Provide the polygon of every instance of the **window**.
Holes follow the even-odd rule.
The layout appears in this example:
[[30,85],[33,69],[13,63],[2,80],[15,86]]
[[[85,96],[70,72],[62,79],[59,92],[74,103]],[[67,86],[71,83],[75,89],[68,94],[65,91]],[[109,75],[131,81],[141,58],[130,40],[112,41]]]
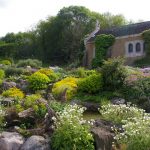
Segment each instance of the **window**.
[[140,52],[141,50],[141,45],[138,41],[138,43],[136,43],[136,52]]
[[133,44],[130,43],[128,46],[128,53],[132,53],[133,51]]

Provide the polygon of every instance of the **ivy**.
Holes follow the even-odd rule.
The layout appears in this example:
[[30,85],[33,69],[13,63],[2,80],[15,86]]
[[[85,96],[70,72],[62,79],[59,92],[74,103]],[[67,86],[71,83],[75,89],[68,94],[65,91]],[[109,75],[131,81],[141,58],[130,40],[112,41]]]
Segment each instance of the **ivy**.
[[115,41],[115,37],[114,36],[110,34],[111,35],[100,34],[102,35],[98,35],[95,40],[95,57],[92,62],[92,67],[96,68],[97,67],[102,65],[102,62],[105,58],[106,60],[107,51],[110,46],[112,46]]
[[142,34],[142,36],[145,42],[145,49],[148,56],[150,56],[150,30],[145,30]]

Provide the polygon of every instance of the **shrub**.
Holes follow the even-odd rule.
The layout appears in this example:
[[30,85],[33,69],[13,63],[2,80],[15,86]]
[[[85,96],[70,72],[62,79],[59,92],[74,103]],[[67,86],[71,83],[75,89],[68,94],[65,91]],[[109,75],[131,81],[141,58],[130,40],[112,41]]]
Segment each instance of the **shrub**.
[[102,91],[103,85],[103,79],[101,74],[94,74],[92,75],[91,75],[85,78],[79,80],[78,85],[78,90],[81,92],[92,93],[96,93],[100,91],[101,89]]
[[7,65],[11,65],[11,61],[7,60],[2,60],[1,59],[0,64]]
[[4,70],[0,69],[0,79],[3,79],[5,77],[5,73]]
[[146,78],[142,78],[138,80],[134,81],[128,85],[124,86],[123,92],[126,99],[127,99],[132,102],[136,103],[136,104],[141,106],[145,109],[148,110],[146,109],[150,109],[150,107],[144,106],[146,102],[147,103],[149,101],[150,95],[150,77],[144,77]]
[[143,109],[139,109],[133,106],[120,104],[121,105],[117,105],[109,104],[108,105],[104,105],[100,107],[102,108],[99,110],[103,118],[109,121],[111,121],[115,123],[120,124],[122,123],[122,120],[126,120],[130,119],[131,121],[134,117],[138,118],[142,117],[145,111]]
[[43,103],[38,102],[37,100],[41,98],[41,95],[37,94],[34,94],[26,96],[24,103],[24,107],[25,109],[32,108],[34,109],[35,113],[38,117],[44,117],[47,111],[45,104]]
[[56,98],[59,98],[60,94],[62,94],[65,90],[66,89],[67,89],[66,94],[67,92],[67,100],[70,100],[76,92],[77,88],[77,83],[78,79],[73,77],[69,77],[65,78],[62,80],[55,83],[52,89],[52,92]]
[[20,68],[10,67],[8,67],[4,69],[5,71],[5,73],[7,77],[12,76],[18,76],[24,73],[24,69]]
[[24,93],[19,89],[15,87],[13,88],[11,88],[5,91],[3,91],[2,96],[7,97],[11,97],[16,99],[19,100],[24,98]]
[[81,108],[76,105],[73,106],[69,105],[65,107],[63,111],[58,113],[58,119],[57,121],[55,117],[54,119],[56,128],[52,137],[52,148],[55,150],[72,150],[70,149],[77,150],[94,150],[93,139],[93,138],[90,132],[89,133],[90,127],[88,124],[83,124],[83,122],[86,122],[82,119],[82,115],[84,111],[84,108]]
[[150,115],[148,114],[144,114],[143,117],[141,117],[133,118],[132,121],[126,120],[127,121],[123,121],[127,124],[123,125],[123,133],[118,132],[114,138],[116,139],[119,144],[125,144],[127,150],[148,150],[150,146]]
[[24,60],[19,60],[18,64],[17,62],[17,67],[23,67],[30,66],[36,68],[38,68],[42,66],[42,62],[36,59],[28,59]]
[[41,73],[42,73],[48,76],[49,78],[52,82],[57,81],[59,78],[58,74],[57,74],[51,69],[43,68],[37,71]]
[[85,68],[81,67],[78,68],[70,71],[70,73],[71,75],[76,77],[79,78],[84,78],[88,76],[96,73],[96,70],[86,70]]
[[121,88],[124,84],[125,80],[127,76],[127,70],[125,66],[123,66],[124,60],[120,58],[116,58],[112,59],[108,59],[108,61],[104,61],[104,63],[102,67],[102,71],[101,69],[103,75],[104,83],[106,89],[111,90],[115,90]]
[[47,88],[47,84],[50,82],[50,78],[49,80],[48,76],[46,76],[46,75],[39,72],[36,72],[30,76],[28,82],[29,80],[29,85],[31,89],[35,90],[39,90]]
[[63,111],[63,110],[66,105],[65,103],[61,103],[57,101],[54,101],[54,100],[49,103],[50,108],[52,108],[55,112],[59,112]]

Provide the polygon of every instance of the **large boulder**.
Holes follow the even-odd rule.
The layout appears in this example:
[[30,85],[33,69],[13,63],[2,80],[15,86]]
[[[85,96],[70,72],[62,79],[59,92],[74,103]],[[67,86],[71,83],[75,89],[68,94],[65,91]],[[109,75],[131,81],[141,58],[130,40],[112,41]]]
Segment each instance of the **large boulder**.
[[94,136],[95,145],[95,149],[98,150],[112,150],[112,146],[113,138],[114,134],[109,131],[104,129],[105,128],[95,127],[92,129],[93,138]]
[[24,140],[23,136],[15,132],[2,132],[0,135],[0,150],[19,150],[21,146],[24,142]]
[[48,140],[41,136],[37,136],[33,135],[34,136],[29,137],[26,141],[22,146],[20,149],[21,150],[50,150],[50,145]]
[[16,87],[16,83],[14,82],[8,82],[4,81],[2,84],[2,89],[4,90],[8,90],[10,88]]

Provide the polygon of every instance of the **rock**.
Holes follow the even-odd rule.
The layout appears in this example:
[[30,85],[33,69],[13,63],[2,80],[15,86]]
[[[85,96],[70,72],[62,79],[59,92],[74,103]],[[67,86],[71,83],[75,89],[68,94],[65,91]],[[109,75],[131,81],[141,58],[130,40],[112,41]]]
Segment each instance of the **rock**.
[[32,117],[34,116],[34,110],[32,108],[28,108],[28,109],[23,111],[19,113],[18,114],[19,118],[23,118]]
[[0,135],[0,150],[19,150],[21,146],[24,142],[24,140],[23,136],[15,132],[2,132]]
[[121,104],[125,104],[125,99],[121,98],[115,98],[111,100],[112,104],[117,105]]
[[2,98],[1,103],[0,101],[1,105],[3,105],[5,107],[11,106],[15,101],[14,98],[8,97],[10,98]]
[[28,81],[21,79],[19,79],[17,85],[15,86],[25,92],[28,92],[29,88],[28,89],[29,85]]
[[20,149],[21,150],[50,150],[50,145],[48,140],[41,136],[34,136],[36,135],[32,136],[26,140],[26,141],[22,146]]
[[14,82],[8,82],[4,81],[2,84],[2,89],[4,90],[8,90],[10,88],[16,87],[16,83]]
[[104,129],[105,128],[94,127],[91,132],[92,132],[94,138],[95,144],[95,149],[98,150],[112,150],[112,142],[114,141],[113,138],[114,134]]

